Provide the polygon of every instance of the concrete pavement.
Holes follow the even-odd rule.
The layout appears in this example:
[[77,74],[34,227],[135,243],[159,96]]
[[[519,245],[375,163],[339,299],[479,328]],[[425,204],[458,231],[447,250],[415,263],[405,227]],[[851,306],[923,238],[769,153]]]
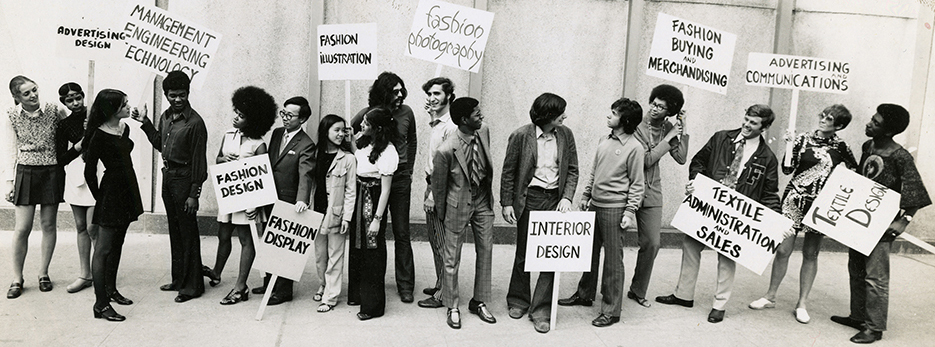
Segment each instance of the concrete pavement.
[[[594,328],[589,322],[598,315],[598,303],[592,307],[560,307],[553,330],[546,335],[535,332],[529,319],[509,319],[505,302],[514,245],[494,246],[493,301],[487,304],[499,322],[489,326],[462,307],[462,330],[451,330],[445,323],[445,309],[425,309],[400,302],[395,289],[392,243],[388,243],[387,306],[385,317],[363,322],[356,320],[357,308],[345,305],[346,285],[335,310],[325,314],[314,312],[318,304],[311,297],[318,285],[313,260],[307,266],[293,302],[267,308],[263,321],[254,320],[261,297],[252,295],[249,301],[232,306],[222,306],[217,303],[232,288],[239,251],[237,240],[218,288],[207,287],[203,297],[181,304],[173,302],[174,293],[158,291],[159,285],[169,282],[168,235],[130,233],[125,244],[118,280],[119,291],[136,303],[130,306],[113,305],[128,320],[117,324],[92,318],[93,288],[69,295],[64,289],[79,275],[74,230],[60,230],[50,273],[55,289],[46,293],[38,291],[37,276],[41,230],[33,231],[25,268],[25,293],[16,300],[0,299],[0,346],[305,346],[310,345],[349,346],[544,346],[663,346],[689,344],[697,346],[850,346],[849,338],[858,331],[830,322],[829,316],[848,314],[847,253],[824,252],[819,257],[819,274],[809,301],[810,324],[797,324],[792,313],[797,295],[801,254],[794,254],[775,309],[754,312],[745,306],[764,294],[769,281],[768,272],[760,277],[738,265],[734,291],[724,322],[714,325],[705,321],[712,304],[717,256],[711,251],[704,251],[694,309],[654,304],[646,309],[627,299],[624,303],[622,322],[606,328]],[[879,346],[932,346],[935,330],[935,255],[901,253],[891,256],[892,269],[889,328]],[[664,249],[659,252],[648,297],[671,294],[679,273],[680,253],[679,249]],[[426,242],[414,242],[417,292],[434,280],[430,247]],[[465,244],[461,284],[462,295],[466,300],[472,293],[474,260],[472,244]],[[12,281],[10,231],[0,231],[0,272]],[[215,236],[202,237],[203,261],[212,266],[217,244]],[[561,298],[573,293],[579,274],[565,273],[561,277]],[[627,268],[627,287],[636,256],[635,248],[626,248],[624,258]],[[249,281],[251,287],[261,284],[261,274],[254,270]],[[416,300],[425,298],[418,292]]]

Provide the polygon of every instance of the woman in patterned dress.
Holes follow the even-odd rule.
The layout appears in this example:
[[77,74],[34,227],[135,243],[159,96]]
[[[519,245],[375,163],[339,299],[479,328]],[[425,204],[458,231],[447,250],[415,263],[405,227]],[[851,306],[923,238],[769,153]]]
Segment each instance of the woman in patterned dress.
[[787,145],[792,147],[791,166],[786,166],[784,159],[782,169],[784,174],[794,174],[785,190],[782,202],[782,211],[785,216],[793,221],[793,228],[777,250],[772,269],[769,288],[765,296],[749,304],[750,309],[762,309],[775,307],[776,293],[786,273],[790,256],[794,249],[795,240],[799,231],[804,230],[803,259],[800,274],[800,291],[794,314],[797,321],[804,324],[811,321],[806,309],[806,302],[817,272],[817,261],[823,234],[801,223],[803,218],[834,168],[843,162],[849,170],[856,168],[857,164],[852,152],[845,142],[835,133],[846,128],[852,118],[850,113],[843,105],[835,104],[824,109],[818,116],[818,128],[814,131],[801,134],[792,139],[791,133],[786,136]]

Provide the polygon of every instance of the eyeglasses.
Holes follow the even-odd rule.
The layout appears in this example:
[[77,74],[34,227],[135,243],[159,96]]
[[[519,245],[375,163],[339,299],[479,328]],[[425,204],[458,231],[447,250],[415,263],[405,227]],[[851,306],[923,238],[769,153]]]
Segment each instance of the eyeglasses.
[[667,107],[661,104],[655,103],[651,103],[650,107],[653,109],[657,109],[662,111],[666,111],[667,109]]
[[290,113],[284,110],[280,110],[279,114],[283,121],[288,121],[294,118],[299,117],[297,115]]
[[819,119],[822,120],[829,122],[833,122],[834,120],[834,116],[829,113],[825,112],[821,113],[819,113],[818,116]]

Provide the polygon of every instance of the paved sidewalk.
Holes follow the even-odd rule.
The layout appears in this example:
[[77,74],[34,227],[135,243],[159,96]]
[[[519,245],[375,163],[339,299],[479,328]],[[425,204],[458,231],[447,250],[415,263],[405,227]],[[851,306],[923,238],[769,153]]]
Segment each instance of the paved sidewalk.
[[[237,241],[218,288],[207,287],[206,295],[183,304],[173,302],[174,294],[157,290],[159,285],[169,282],[168,236],[136,233],[128,234],[118,279],[119,291],[136,302],[130,306],[114,306],[128,321],[113,323],[92,319],[93,288],[69,295],[64,289],[79,275],[74,231],[60,230],[50,274],[56,289],[47,293],[38,292],[36,276],[41,231],[35,230],[30,240],[24,295],[14,300],[0,299],[0,346],[320,346],[490,346],[657,346],[682,345],[707,346],[852,346],[848,340],[857,330],[831,323],[829,316],[848,314],[847,257],[846,253],[821,253],[819,274],[812,291],[809,309],[811,324],[797,324],[792,314],[796,298],[801,254],[794,254],[775,309],[753,312],[745,306],[762,295],[768,284],[768,273],[760,277],[738,265],[734,292],[724,322],[714,325],[705,321],[713,299],[716,259],[714,252],[704,252],[694,308],[672,307],[656,303],[647,309],[625,299],[621,323],[607,328],[595,328],[589,323],[598,313],[598,307],[560,307],[556,324],[548,335],[535,332],[529,319],[509,319],[505,302],[514,245],[494,246],[493,302],[487,303],[499,322],[488,326],[462,307],[462,330],[451,330],[445,323],[445,309],[425,309],[398,301],[393,275],[392,242],[389,246],[386,316],[361,323],[355,317],[358,308],[345,305],[345,293],[333,312],[321,314],[311,296],[318,285],[313,261],[309,262],[293,302],[267,308],[263,321],[254,320],[261,296],[251,296],[248,302],[224,307],[217,303],[232,288],[239,251]],[[935,337],[935,255],[898,254],[892,256],[892,269],[889,328],[879,346],[931,346]],[[657,259],[649,297],[672,293],[679,273],[680,250],[662,249]],[[416,292],[434,281],[430,247],[426,242],[413,243],[417,273]],[[465,244],[461,284],[462,295],[468,299],[472,293],[474,260],[471,244]],[[0,231],[0,273],[10,282],[11,231]],[[202,248],[204,262],[212,266],[217,244],[216,237],[203,237]],[[561,298],[573,293],[579,274],[566,272],[561,278]],[[627,268],[627,287],[637,252],[627,247],[624,258]],[[254,270],[249,282],[252,287],[261,283],[261,275]]]

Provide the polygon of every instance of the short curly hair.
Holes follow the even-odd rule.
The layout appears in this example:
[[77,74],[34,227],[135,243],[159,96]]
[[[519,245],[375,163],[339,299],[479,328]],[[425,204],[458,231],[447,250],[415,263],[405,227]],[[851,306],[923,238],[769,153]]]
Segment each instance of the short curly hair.
[[893,136],[900,134],[908,127],[910,120],[910,116],[907,110],[900,105],[883,103],[876,108],[877,113],[884,119],[882,126],[885,131]]
[[259,139],[269,131],[276,119],[277,105],[273,97],[264,90],[254,86],[244,86],[236,90],[233,94],[231,100],[234,108],[242,114],[244,123],[240,130],[241,130],[244,136],[254,139]]
[[681,110],[684,104],[684,98],[682,92],[676,87],[666,84],[661,84],[652,89],[648,102],[651,103],[657,98],[665,102],[667,107],[667,116],[677,115]]

